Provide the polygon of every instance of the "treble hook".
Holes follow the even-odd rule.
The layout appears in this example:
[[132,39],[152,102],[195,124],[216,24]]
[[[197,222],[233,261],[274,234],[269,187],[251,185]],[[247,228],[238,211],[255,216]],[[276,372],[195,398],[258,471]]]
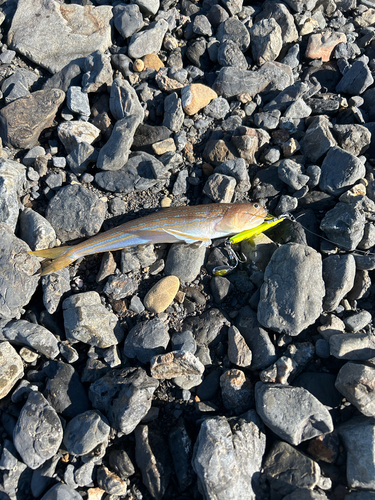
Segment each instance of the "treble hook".
[[234,262],[234,264],[230,265],[217,266],[212,270],[212,274],[216,276],[223,276],[236,269],[239,263],[244,263],[248,260],[242,252],[240,257],[233,248],[231,241],[226,240],[224,244],[224,248],[225,248],[228,254],[229,260],[230,262]]

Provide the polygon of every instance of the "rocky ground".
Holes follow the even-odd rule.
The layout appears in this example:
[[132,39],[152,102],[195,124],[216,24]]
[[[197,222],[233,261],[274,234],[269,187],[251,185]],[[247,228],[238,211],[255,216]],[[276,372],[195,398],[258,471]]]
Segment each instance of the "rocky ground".
[[[375,249],[375,86],[375,8],[370,0],[295,0],[256,2],[237,0],[136,0],[132,3],[107,0],[0,0],[1,45],[0,170],[0,499],[118,499],[375,500],[375,341],[373,332]],[[88,257],[41,279],[39,259],[26,252],[70,243],[165,207],[257,200],[276,216],[291,211],[298,222],[286,221],[238,249],[248,260],[227,276],[212,276],[214,267],[228,264],[228,256],[220,240],[207,249],[185,244],[150,246]]]

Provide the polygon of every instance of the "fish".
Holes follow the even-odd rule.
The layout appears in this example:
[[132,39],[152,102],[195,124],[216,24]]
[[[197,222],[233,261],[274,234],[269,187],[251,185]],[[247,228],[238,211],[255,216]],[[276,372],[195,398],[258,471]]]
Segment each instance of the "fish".
[[152,244],[184,242],[189,244],[198,243],[202,246],[209,246],[212,239],[227,237],[255,227],[263,223],[268,214],[267,210],[258,203],[223,203],[192,206],[183,206],[164,209],[160,211],[125,223],[119,226],[98,234],[76,245],[68,246],[62,246],[44,250],[30,251],[32,255],[46,259],[51,262],[43,261],[40,275],[43,276],[64,268],[78,259],[96,253],[120,250],[127,247]]

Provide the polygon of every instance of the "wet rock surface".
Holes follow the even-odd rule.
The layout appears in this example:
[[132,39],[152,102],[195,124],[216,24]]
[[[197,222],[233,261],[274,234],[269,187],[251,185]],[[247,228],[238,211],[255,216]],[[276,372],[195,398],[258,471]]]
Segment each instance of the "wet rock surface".
[[[372,0],[302,0],[243,2],[239,0],[136,0],[132,3],[107,0],[7,0],[0,2],[0,290],[0,497],[9,500],[91,499],[242,500],[366,500],[374,497],[375,335],[373,326],[375,279],[374,41],[375,9]],[[40,277],[41,262],[28,251],[75,244],[102,231],[170,207],[255,201],[277,216],[290,212],[295,217],[234,248],[242,262],[228,275],[213,275],[213,270],[235,263],[219,238],[207,245],[181,243],[145,245],[87,256],[54,273]]]

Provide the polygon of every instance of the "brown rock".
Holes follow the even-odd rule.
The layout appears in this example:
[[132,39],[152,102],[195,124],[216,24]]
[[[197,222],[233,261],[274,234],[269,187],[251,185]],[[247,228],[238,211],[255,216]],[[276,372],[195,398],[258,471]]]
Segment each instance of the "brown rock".
[[182,104],[184,111],[187,115],[193,115],[199,111],[209,104],[213,99],[218,97],[217,93],[210,88],[202,84],[191,84],[183,88],[181,94]]
[[246,367],[250,366],[252,359],[252,353],[247,344],[244,338],[239,331],[235,326],[231,326],[228,331],[228,356],[230,361],[234,364],[241,367]]
[[138,72],[142,72],[145,67],[145,66],[144,62],[140,59],[136,59],[133,63],[133,71]]
[[24,372],[22,359],[21,358],[16,351],[9,342],[2,342],[0,345],[0,399],[4,398],[11,390],[19,379],[23,377]]
[[235,155],[231,152],[227,144],[224,140],[208,140],[203,153],[203,157],[207,162],[211,163],[216,166],[219,165],[225,161],[230,159],[234,159]]
[[181,376],[196,375],[201,375],[204,371],[204,366],[191,352],[181,351],[173,351],[166,354],[156,356],[152,359],[150,364],[151,376],[157,379],[170,379]]
[[333,32],[329,30],[328,31],[316,34],[314,34],[309,37],[308,44],[306,50],[305,57],[312,59],[320,59],[324,62],[328,62],[334,49],[338,44],[342,42],[346,43],[347,39],[344,33]]
[[178,90],[184,87],[185,86],[176,80],[168,77],[167,74],[168,69],[166,67],[163,71],[163,67],[162,69],[158,71],[157,75],[155,76],[155,80],[160,90],[168,92],[172,92],[176,90]]
[[146,295],[144,299],[144,304],[147,309],[152,312],[157,314],[163,312],[171,304],[175,297],[179,289],[180,283],[179,279],[175,276],[167,276],[162,279],[151,288]]
[[175,143],[173,138],[169,138],[162,141],[157,142],[152,145],[152,148],[155,154],[160,155],[161,155],[167,152],[172,152],[176,151],[176,148]]
[[144,68],[149,69],[153,69],[157,71],[158,71],[165,66],[164,65],[160,58],[155,54],[148,54],[143,57]]
[[256,163],[255,157],[255,153],[259,150],[259,141],[257,135],[251,136],[246,134],[242,136],[236,136],[232,137],[232,142],[236,148],[239,156],[245,160],[250,163]]
[[55,116],[60,105],[65,100],[65,94],[62,90],[56,89],[48,89],[35,92],[25,97],[15,100],[3,108],[0,113],[0,134],[4,144],[19,148],[30,149],[36,145],[41,132],[52,125]]

